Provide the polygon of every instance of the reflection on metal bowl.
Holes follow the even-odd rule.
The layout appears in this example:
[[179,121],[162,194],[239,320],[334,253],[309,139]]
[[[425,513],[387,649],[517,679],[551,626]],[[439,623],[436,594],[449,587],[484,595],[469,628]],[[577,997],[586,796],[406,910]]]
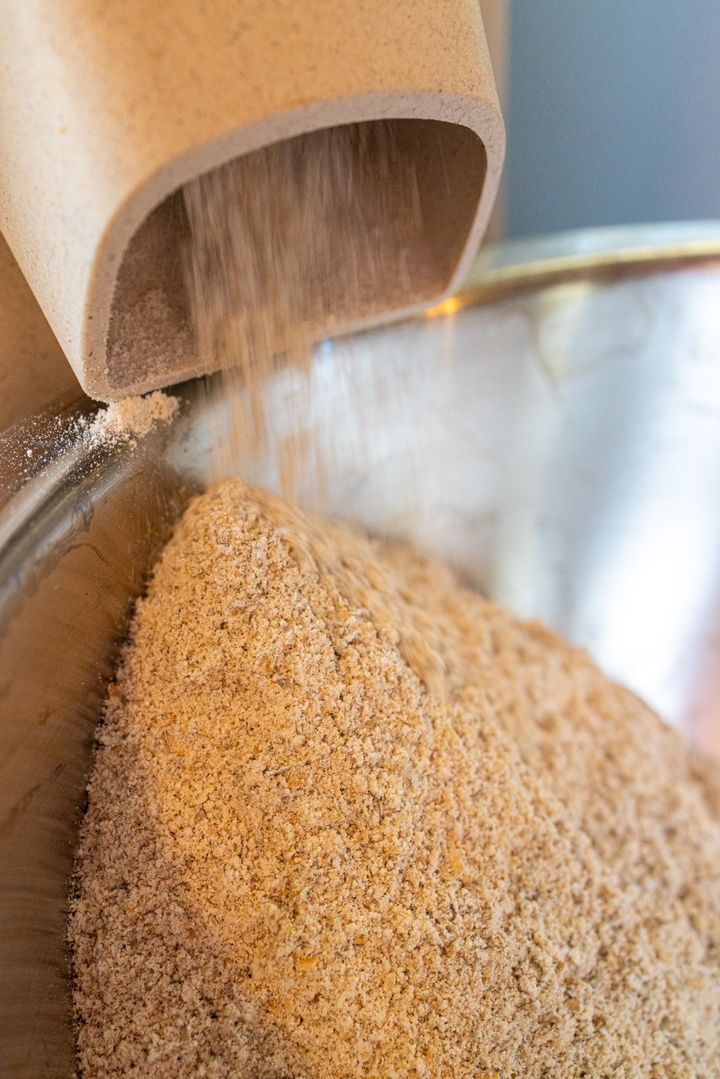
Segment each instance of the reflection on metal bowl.
[[[264,392],[276,439],[258,458],[241,463],[248,479],[276,487],[285,435],[301,410],[327,462],[322,508],[387,535],[405,535],[447,557],[467,579],[523,616],[536,616],[592,652],[609,673],[628,684],[705,748],[720,752],[720,230],[676,229],[608,238],[600,234],[496,250],[479,262],[467,292],[421,319],[322,345],[314,357],[309,395],[292,372],[280,372]],[[79,439],[44,440],[41,424],[4,440],[6,459],[26,460],[28,448],[42,466],[19,490],[7,493],[0,517],[0,1062],[12,1076],[64,1076],[72,1072],[73,1045],[64,939],[65,899],[95,724],[132,605],[154,559],[189,497],[205,482],[215,432],[226,420],[217,382],[181,386],[182,412],[171,428],[150,435],[134,449],[91,450]],[[300,472],[298,499],[318,502]]]

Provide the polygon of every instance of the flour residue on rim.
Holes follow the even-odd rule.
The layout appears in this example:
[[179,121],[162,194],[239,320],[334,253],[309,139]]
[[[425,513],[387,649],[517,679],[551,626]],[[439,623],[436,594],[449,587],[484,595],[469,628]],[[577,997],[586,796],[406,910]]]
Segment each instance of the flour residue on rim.
[[78,424],[85,440],[91,448],[108,448],[122,444],[134,444],[138,439],[147,435],[160,424],[166,425],[171,422],[177,413],[179,406],[179,399],[162,391],[156,391],[145,396],[130,396],[111,403],[101,410],[90,420],[79,420]]

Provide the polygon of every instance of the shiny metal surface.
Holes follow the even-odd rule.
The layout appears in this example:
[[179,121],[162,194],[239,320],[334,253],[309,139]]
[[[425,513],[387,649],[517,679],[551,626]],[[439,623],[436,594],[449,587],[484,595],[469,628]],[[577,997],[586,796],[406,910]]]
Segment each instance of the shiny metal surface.
[[[671,259],[624,261],[622,279],[598,281],[592,261],[575,263],[572,281],[532,274],[538,285],[498,304],[453,300],[426,318],[320,346],[313,363],[310,392],[287,371],[268,385],[264,401],[276,436],[269,452],[242,465],[249,478],[272,487],[286,465],[286,437],[302,414],[327,463],[323,499],[299,477],[298,498],[388,535],[406,535],[449,558],[469,580],[522,615],[539,617],[591,651],[611,674],[626,682],[705,747],[720,753],[720,305],[720,262],[706,252],[702,263],[677,269],[685,260],[678,250]],[[41,460],[44,467],[15,492],[9,484],[0,518],[0,1072],[15,1076],[67,1076],[73,1071],[63,930],[68,877],[94,726],[133,601],[182,506],[206,478],[212,442],[225,414],[215,385],[182,387],[183,411],[171,429],[148,437],[133,451],[91,452],[75,441],[56,446],[49,428],[29,427],[5,442],[6,461]]]
[[498,246],[489,245],[481,250],[462,292],[474,298],[479,290],[486,295],[532,287],[543,287],[578,275],[619,277],[625,271],[636,276],[641,271],[685,265],[716,258],[720,252],[720,221],[706,221],[606,227],[514,240]]

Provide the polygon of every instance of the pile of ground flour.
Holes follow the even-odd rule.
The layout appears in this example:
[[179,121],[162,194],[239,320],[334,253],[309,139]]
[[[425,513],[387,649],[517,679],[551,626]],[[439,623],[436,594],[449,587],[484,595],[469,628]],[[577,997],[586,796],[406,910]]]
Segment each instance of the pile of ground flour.
[[150,433],[156,426],[170,423],[176,416],[179,404],[178,399],[162,391],[156,391],[144,396],[131,396],[112,402],[99,410],[89,422],[81,422],[77,426],[86,444],[93,449],[109,448],[125,444],[135,444],[136,440]]
[[542,1077],[694,1077],[715,1075],[720,1055],[720,823],[716,771],[695,763],[686,745],[632,694],[608,681],[585,654],[464,589],[447,570],[403,547],[386,547],[344,526],[307,518],[291,506],[233,480],[194,501],[158,564],[146,598],[140,601],[116,682],[111,688],[89,791],[70,925],[82,1076],[287,1078]]

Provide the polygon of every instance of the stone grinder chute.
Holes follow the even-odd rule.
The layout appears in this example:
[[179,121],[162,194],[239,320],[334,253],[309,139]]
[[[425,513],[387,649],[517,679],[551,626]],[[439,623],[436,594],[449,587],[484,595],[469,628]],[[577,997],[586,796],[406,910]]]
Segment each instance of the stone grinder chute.
[[[84,389],[93,397],[108,401],[203,374],[191,345],[178,351],[170,329],[188,329],[173,206],[174,194],[188,181],[239,156],[288,138],[305,138],[318,129],[348,124],[391,122],[404,159],[415,169],[423,209],[425,241],[406,262],[412,268],[399,289],[363,288],[341,313],[333,332],[341,333],[419,310],[453,292],[467,271],[489,216],[498,185],[504,149],[504,132],[477,0],[310,0],[259,5],[243,0],[176,0],[151,6],[140,0],[108,5],[104,0],[34,0],[1,6],[0,33],[4,52],[0,75],[0,228]],[[148,364],[127,363],[126,352],[114,346],[113,320],[132,318],[136,304],[143,332],[165,344]],[[136,301],[150,284],[162,292],[173,318],[147,326],[147,310]],[[387,243],[392,251],[393,221],[387,219]]]

